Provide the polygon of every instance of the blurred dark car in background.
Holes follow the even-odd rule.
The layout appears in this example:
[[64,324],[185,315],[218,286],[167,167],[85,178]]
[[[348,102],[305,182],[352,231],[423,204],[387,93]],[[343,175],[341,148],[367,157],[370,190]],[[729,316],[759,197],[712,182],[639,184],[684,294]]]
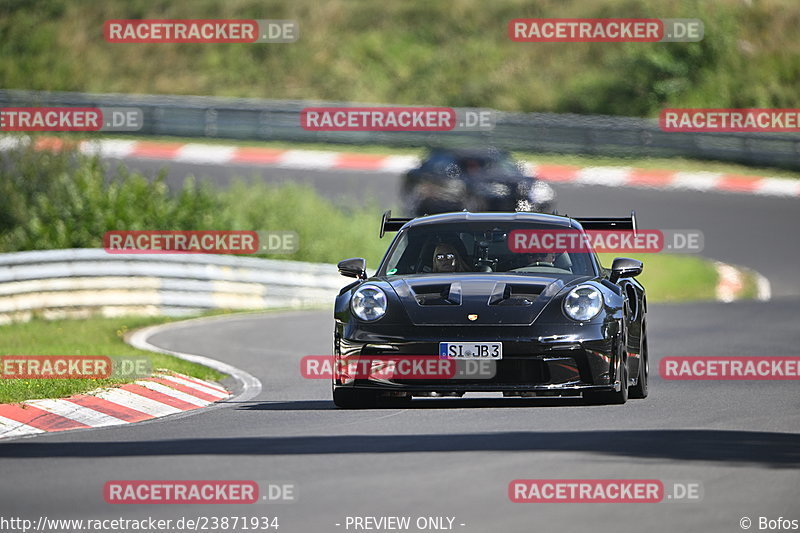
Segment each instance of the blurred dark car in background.
[[406,212],[412,216],[467,210],[474,212],[512,212],[517,211],[551,213],[555,210],[555,193],[549,185],[533,176],[527,176],[508,152],[491,148],[433,148],[419,167],[409,171],[404,177],[401,191]]

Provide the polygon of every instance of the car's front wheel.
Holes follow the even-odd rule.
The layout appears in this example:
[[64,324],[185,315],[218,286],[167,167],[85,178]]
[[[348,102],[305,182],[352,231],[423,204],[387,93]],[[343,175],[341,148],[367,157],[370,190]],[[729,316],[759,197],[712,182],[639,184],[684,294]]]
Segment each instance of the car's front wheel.
[[615,404],[620,405],[626,403],[628,398],[628,388],[627,384],[628,378],[627,365],[623,362],[621,372],[620,387],[620,391],[606,391],[590,392],[584,393],[584,397],[590,404],[595,405]]
[[628,380],[629,382],[628,368],[627,370],[628,363],[625,357],[624,340],[620,340],[620,352],[617,361],[617,365],[616,372],[619,377],[620,387],[620,391],[606,391],[588,392],[584,393],[584,398],[591,404],[616,404],[621,405],[627,402],[629,395]]
[[365,409],[375,407],[377,403],[377,395],[374,391],[343,388],[333,389],[333,400],[335,405],[340,408],[349,409]]
[[649,360],[647,342],[647,338],[644,334],[642,341],[642,345],[640,355],[639,370],[637,384],[630,389],[630,398],[641,399],[648,397]]

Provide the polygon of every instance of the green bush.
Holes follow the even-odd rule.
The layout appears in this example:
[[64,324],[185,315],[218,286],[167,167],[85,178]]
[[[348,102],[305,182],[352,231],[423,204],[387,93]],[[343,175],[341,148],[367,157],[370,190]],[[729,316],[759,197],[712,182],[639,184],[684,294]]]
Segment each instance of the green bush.
[[225,208],[224,216],[232,222],[232,229],[278,231],[296,231],[299,237],[299,250],[294,254],[269,255],[265,257],[305,261],[333,263],[348,257],[358,256],[367,258],[369,267],[376,267],[388,243],[379,239],[380,211],[379,207],[358,205],[354,208],[340,207],[321,195],[310,185],[286,183],[280,185],[260,184],[246,184],[239,182],[229,189],[220,193],[220,199]]
[[296,253],[264,256],[269,257],[316,262],[334,262],[353,255],[366,256],[372,265],[377,265],[386,244],[378,239],[380,211],[377,207],[359,207],[357,211],[339,207],[320,195],[309,185],[285,184],[277,185],[237,183],[223,192],[188,178],[177,191],[169,191],[162,173],[153,180],[127,170],[122,164],[112,172],[96,157],[89,157],[70,150],[51,152],[23,148],[0,153],[0,252],[44,249],[75,248],[100,248],[105,232],[113,230],[211,230],[296,231],[301,245]]
[[209,189],[198,187],[188,179],[178,194],[172,195],[165,186],[163,173],[151,182],[143,176],[129,172],[124,166],[119,166],[110,178],[106,179],[106,168],[98,158],[85,156],[69,150],[50,152],[24,148],[3,153],[0,157],[0,225],[0,250],[9,251],[61,248],[102,247],[103,233],[112,230],[174,229],[181,230],[211,228],[226,224],[220,202]]

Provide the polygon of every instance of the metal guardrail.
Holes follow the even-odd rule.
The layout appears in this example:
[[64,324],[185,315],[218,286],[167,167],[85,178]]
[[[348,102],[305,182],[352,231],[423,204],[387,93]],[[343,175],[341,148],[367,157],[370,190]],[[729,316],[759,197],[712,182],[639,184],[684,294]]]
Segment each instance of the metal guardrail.
[[168,315],[184,315],[215,308],[234,309],[299,308],[332,304],[334,298],[347,281],[339,275],[335,265],[216,255],[107,254],[103,249],[67,249],[0,254],[0,323],[29,320],[33,316],[52,318],[75,316],[81,317],[93,313],[114,316],[129,314]]
[[300,111],[309,106],[332,106],[351,107],[375,104],[225,98],[164,95],[93,94],[78,93],[0,90],[0,106],[48,105],[61,106],[137,107],[143,110],[144,126],[136,135],[154,135],[310,142],[380,144],[399,146],[460,145],[489,145],[510,150],[631,157],[684,157],[800,169],[800,135],[781,133],[691,133],[661,132],[656,120],[624,117],[542,113],[495,113],[495,128],[491,131],[458,131],[442,133],[400,132],[329,132],[307,131],[300,126]]

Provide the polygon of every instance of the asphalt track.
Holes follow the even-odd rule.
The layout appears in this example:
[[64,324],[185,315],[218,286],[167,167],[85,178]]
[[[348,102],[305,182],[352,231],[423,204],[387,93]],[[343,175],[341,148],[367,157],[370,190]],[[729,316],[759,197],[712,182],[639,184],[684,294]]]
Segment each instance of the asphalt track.
[[[564,531],[741,531],[739,519],[749,517],[757,531],[759,517],[800,519],[800,397],[796,382],[758,381],[700,382],[663,381],[654,374],[661,356],[729,355],[799,355],[800,284],[796,279],[800,257],[796,232],[800,222],[797,200],[704,192],[558,186],[560,211],[575,215],[623,214],[636,208],[642,227],[703,230],[706,256],[755,268],[771,281],[773,298],[770,302],[708,303],[650,306],[649,325],[652,376],[650,397],[620,406],[583,406],[575,402],[475,397],[461,400],[415,400],[411,408],[345,412],[332,407],[328,382],[303,379],[298,372],[301,356],[331,352],[331,311],[244,315],[206,324],[186,324],[155,335],[149,341],[163,348],[209,356],[246,370],[261,380],[264,388],[257,398],[185,417],[109,429],[42,436],[0,444],[0,516],[75,518],[237,516],[279,516],[282,532],[345,531],[346,516],[411,516],[453,516],[455,531],[497,532]],[[295,503],[240,506],[117,506],[104,503],[101,490],[105,481],[129,479],[242,479],[294,483],[299,497]],[[511,504],[507,484],[517,478],[554,479],[657,479],[666,482],[699,482],[704,490],[701,501],[643,504]],[[243,173],[265,180],[302,179],[330,194],[366,194],[394,204],[397,177],[386,174],[321,172],[245,167]],[[190,171],[222,181],[241,170],[171,164],[171,180]],[[133,165],[145,170],[161,165],[137,160]]]

